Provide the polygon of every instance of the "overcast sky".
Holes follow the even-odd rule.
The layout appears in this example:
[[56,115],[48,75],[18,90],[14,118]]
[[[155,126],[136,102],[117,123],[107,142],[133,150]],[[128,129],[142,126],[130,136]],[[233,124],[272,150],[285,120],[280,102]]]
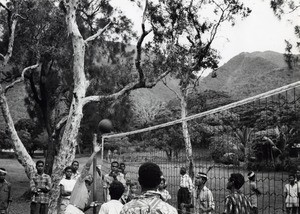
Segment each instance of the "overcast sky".
[[[283,53],[285,48],[285,39],[290,40],[291,42],[295,41],[295,36],[293,30],[293,26],[287,18],[291,19],[295,23],[297,19],[299,25],[300,16],[300,10],[296,11],[291,17],[291,15],[280,21],[275,17],[269,5],[269,0],[242,0],[246,5],[252,9],[252,12],[250,16],[243,20],[237,20],[235,27],[224,27],[219,33],[214,47],[219,50],[222,58],[221,65],[234,56],[242,52],[249,52],[270,50]],[[142,10],[134,6],[134,3],[129,3],[128,1],[116,0],[112,0],[113,4],[123,9],[130,18],[134,21],[136,29],[140,32],[141,15],[142,17]]]

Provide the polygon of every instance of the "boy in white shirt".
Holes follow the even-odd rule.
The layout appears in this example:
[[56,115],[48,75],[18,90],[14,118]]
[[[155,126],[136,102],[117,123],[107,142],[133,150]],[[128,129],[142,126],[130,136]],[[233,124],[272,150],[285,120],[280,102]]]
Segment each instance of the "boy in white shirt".
[[77,180],[71,179],[73,173],[72,168],[73,167],[67,166],[64,171],[65,175],[65,178],[62,179],[59,184],[60,188],[60,208],[59,213],[61,214],[65,213],[65,210],[70,200],[71,194]]
[[123,205],[120,200],[120,199],[123,194],[125,189],[124,185],[120,182],[116,180],[115,180],[110,184],[109,188],[109,192],[111,200],[107,202],[102,205],[99,211],[99,214],[119,214],[123,207]]

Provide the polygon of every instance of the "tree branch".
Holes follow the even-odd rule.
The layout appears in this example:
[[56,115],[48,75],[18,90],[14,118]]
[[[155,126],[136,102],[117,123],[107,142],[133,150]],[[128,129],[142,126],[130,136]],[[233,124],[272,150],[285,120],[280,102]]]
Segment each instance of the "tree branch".
[[33,93],[33,97],[36,102],[37,102],[40,106],[41,100],[39,97],[36,87],[34,83],[33,77],[33,73],[32,72],[29,79],[30,85],[30,87]]
[[111,21],[103,28],[98,30],[97,33],[89,37],[85,40],[85,43],[87,43],[94,40],[98,37],[104,33],[109,26],[109,24],[110,26],[112,22]]
[[52,134],[52,138],[56,138],[58,135],[62,127],[66,124],[68,117],[68,115],[67,115],[62,118],[60,120],[56,125],[54,130]]
[[179,100],[180,98],[180,94],[176,91],[168,86],[166,82],[167,81],[162,80],[164,81],[162,81],[164,85],[176,95]]
[[16,80],[7,86],[6,86],[4,90],[4,94],[8,92],[7,91],[11,88],[15,86],[14,85],[20,82],[24,81],[24,76],[26,72],[26,71],[30,70],[35,69],[39,66],[39,63],[36,64],[28,67],[26,67],[22,72],[21,77]]
[[145,84],[145,79],[144,75],[143,70],[141,67],[141,58],[142,48],[142,44],[145,38],[152,30],[152,29],[147,31],[146,32],[145,27],[146,11],[148,7],[148,0],[146,0],[145,8],[144,9],[143,14],[141,28],[142,26],[142,34],[139,39],[137,43],[137,53],[135,63],[136,68],[139,74],[139,80],[141,84]]
[[116,99],[125,94],[133,90],[140,88],[153,88],[157,83],[171,72],[171,70],[168,70],[160,75],[156,80],[149,83],[142,84],[139,82],[137,82],[131,83],[127,85],[121,90],[113,94],[109,95],[102,95],[96,96],[98,95],[93,96],[89,96],[84,98],[83,101],[83,106],[90,102],[98,102],[105,99],[106,100],[112,100]]

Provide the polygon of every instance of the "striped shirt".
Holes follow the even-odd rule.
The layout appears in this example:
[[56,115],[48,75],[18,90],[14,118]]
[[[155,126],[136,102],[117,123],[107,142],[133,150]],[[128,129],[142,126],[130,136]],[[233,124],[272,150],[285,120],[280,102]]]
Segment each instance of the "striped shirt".
[[180,187],[187,188],[188,188],[188,189],[191,194],[194,188],[194,186],[192,180],[188,174],[183,174],[185,175],[181,175],[180,182]]
[[[44,173],[41,175],[35,173],[32,177],[30,181],[30,188],[32,192],[35,192],[32,197],[32,202],[46,204],[50,203],[49,202],[49,193],[51,186],[51,180],[50,176]],[[45,188],[49,191],[46,192],[40,191],[37,190],[41,188]]]
[[225,200],[225,212],[224,210],[223,214],[250,214],[251,204],[247,197],[239,191],[237,191],[227,196]]

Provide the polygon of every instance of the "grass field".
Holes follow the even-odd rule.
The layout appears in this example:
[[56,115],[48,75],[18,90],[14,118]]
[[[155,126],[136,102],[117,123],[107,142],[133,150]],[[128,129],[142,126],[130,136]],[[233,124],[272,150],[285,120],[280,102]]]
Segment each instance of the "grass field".
[[[270,214],[277,214],[284,213],[284,204],[283,187],[286,182],[287,184],[287,174],[279,172],[258,172],[257,175],[258,183],[258,187],[263,193],[259,198],[259,213]],[[12,192],[13,202],[10,210],[12,214],[18,214],[29,213],[30,202],[20,198],[25,191],[29,188],[29,181],[26,176],[23,167],[14,159],[0,159],[0,165],[8,170],[7,180],[12,183]],[[208,173],[209,179],[207,183],[207,187],[210,188],[214,196],[216,205],[216,213],[222,213],[224,204],[224,198],[228,193],[225,187],[230,173],[239,171],[246,176],[248,172],[234,167],[217,165]],[[170,203],[176,207],[176,196],[179,185],[179,170],[183,163],[175,162],[166,162],[163,158],[147,155],[147,161],[151,160],[159,164],[167,180],[168,184],[167,188],[172,196]],[[137,180],[137,173],[139,165],[146,160],[144,159],[135,159],[137,162],[126,162],[127,167],[126,169],[133,180]],[[214,163],[202,161],[204,162],[196,162],[196,171],[204,171]],[[101,182],[98,176],[96,180],[97,184],[97,199],[102,202],[102,193]],[[87,157],[75,158],[79,161],[81,168],[87,159]],[[242,190],[245,194],[249,193],[248,182],[246,182]],[[104,172],[108,171],[109,164],[106,161],[103,167]],[[132,156],[136,156],[138,154],[132,154]],[[86,213],[92,213],[91,210]]]

